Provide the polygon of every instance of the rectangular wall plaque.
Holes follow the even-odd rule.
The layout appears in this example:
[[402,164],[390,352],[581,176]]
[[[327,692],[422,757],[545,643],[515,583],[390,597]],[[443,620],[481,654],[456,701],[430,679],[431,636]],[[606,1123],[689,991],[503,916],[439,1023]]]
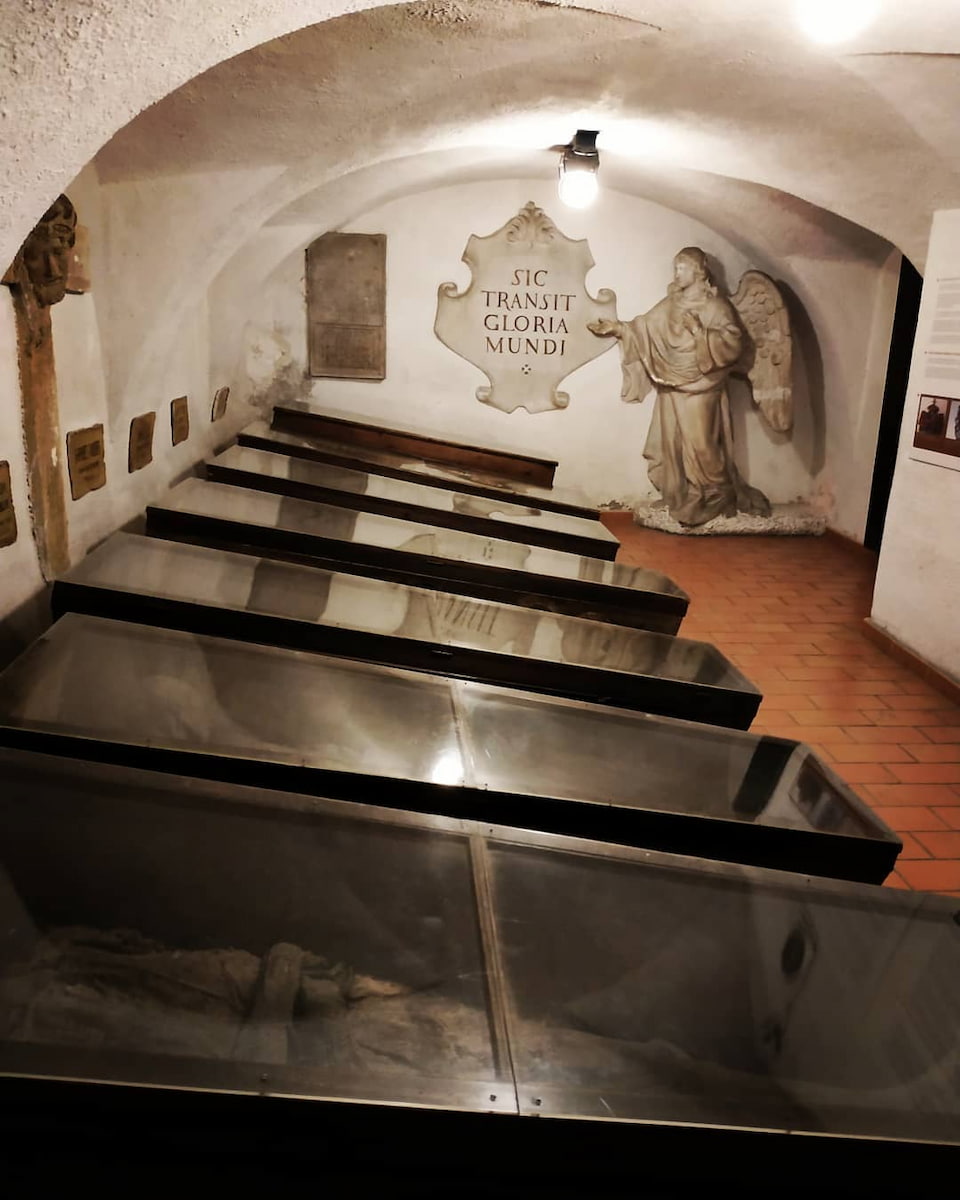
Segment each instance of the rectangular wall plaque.
[[131,419],[128,452],[128,472],[132,473],[152,463],[152,452],[156,413],[150,412]]
[[0,548],[11,545],[17,541],[17,530],[16,515],[13,503],[9,463],[4,461],[0,463]]
[[102,488],[106,482],[105,454],[103,424],[99,424],[71,432],[67,436],[67,454],[72,500],[78,500],[89,492]]
[[221,419],[226,414],[230,390],[228,386],[220,387],[215,393],[211,413],[211,420],[215,422]]
[[188,396],[183,396],[175,399],[171,402],[170,408],[172,443],[175,446],[186,440],[189,436],[190,424]]
[[326,233],[312,243],[306,251],[306,280],[309,374],[315,377],[384,379],[386,374],[385,346],[386,276],[386,234]]

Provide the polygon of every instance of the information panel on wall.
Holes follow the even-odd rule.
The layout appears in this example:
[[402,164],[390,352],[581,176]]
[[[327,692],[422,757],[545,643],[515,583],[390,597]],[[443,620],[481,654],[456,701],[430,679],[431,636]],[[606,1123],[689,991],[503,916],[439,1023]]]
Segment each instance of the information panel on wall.
[[936,465],[960,470],[960,275],[943,275],[933,280],[933,301],[932,312],[923,342],[914,358],[914,372],[919,367],[918,389],[909,401],[915,405],[915,424],[909,457]]

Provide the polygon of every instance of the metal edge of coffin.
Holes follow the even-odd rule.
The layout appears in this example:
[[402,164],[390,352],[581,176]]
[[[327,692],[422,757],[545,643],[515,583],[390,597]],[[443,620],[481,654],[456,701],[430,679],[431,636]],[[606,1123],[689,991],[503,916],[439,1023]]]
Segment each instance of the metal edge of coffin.
[[400,430],[392,429],[325,415],[321,413],[274,405],[272,425],[276,429],[306,435],[333,436],[340,440],[401,453],[411,453],[422,459],[484,471],[546,488],[552,487],[557,464],[554,460],[543,459],[515,452],[494,450]]
[[499,486],[485,484],[465,477],[437,476],[400,465],[371,462],[359,446],[351,455],[345,452],[347,447],[337,442],[326,447],[318,437],[315,445],[299,445],[242,430],[237,434],[237,445],[360,471],[385,477],[446,490],[453,488],[465,494],[522,505],[533,505],[545,511],[592,520],[600,520],[600,510],[557,499],[547,494],[539,494],[533,497],[527,492],[511,490],[509,480]]
[[677,634],[689,603],[688,596],[634,590],[583,580],[567,580],[484,564],[475,564],[357,543],[169,509],[157,504],[146,508],[146,531],[149,535],[328,568],[448,592],[519,605],[560,614],[588,618],[659,633]]
[[559,1200],[601,1195],[616,1200],[645,1193],[672,1197],[715,1193],[726,1182],[745,1200],[769,1196],[774,1180],[778,1197],[806,1198],[813,1180],[841,1180],[845,1198],[917,1195],[916,1178],[948,1177],[958,1158],[955,1145],[704,1125],[565,1118],[288,1097],[264,1085],[258,1095],[9,1076],[0,1079],[8,1142],[5,1175],[10,1183],[35,1190],[39,1162],[49,1185],[75,1186],[78,1170],[94,1171],[102,1181],[141,1179],[145,1161],[159,1187],[182,1187],[185,1179],[224,1188],[275,1185],[280,1169],[286,1185],[342,1186],[350,1195],[490,1197]]
[[762,701],[761,693],[624,671],[587,667],[445,644],[236,609],[75,582],[68,579],[54,582],[50,606],[55,620],[68,611],[237,640],[342,657],[638,711],[727,728],[748,730]]
[[[353,802],[383,809],[471,821],[626,847],[860,883],[881,884],[893,868],[902,845],[894,836],[870,838],[746,822],[703,815],[611,804],[602,798],[569,800],[469,786],[444,784],[199,751],[165,747],[0,724],[0,745],[8,748],[270,790]],[[758,749],[776,754],[794,746],[783,739],[763,738]]]
[[368,495],[221,465],[214,460],[204,462],[205,477],[209,480],[290,497],[443,527],[604,560],[613,561],[619,549],[619,543],[605,538],[596,538],[541,528],[533,524],[512,524],[508,522]]

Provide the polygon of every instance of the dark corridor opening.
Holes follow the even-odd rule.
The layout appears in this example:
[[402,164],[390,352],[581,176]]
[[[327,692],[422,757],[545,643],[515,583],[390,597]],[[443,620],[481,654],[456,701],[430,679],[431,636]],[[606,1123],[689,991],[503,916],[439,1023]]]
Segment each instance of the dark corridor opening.
[[863,545],[875,552],[880,549],[897,454],[903,409],[908,384],[923,278],[907,258],[902,257],[898,291],[891,339],[871,490]]

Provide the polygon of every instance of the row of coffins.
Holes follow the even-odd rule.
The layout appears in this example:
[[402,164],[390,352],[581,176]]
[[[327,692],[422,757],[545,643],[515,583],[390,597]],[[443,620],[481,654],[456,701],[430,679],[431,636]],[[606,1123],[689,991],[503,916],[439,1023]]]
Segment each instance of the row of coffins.
[[[146,1111],[143,1087],[164,1089],[163,1120],[191,1148],[186,1093],[312,1097],[318,1104],[303,1141],[332,1153],[377,1139],[419,1179],[482,1148],[485,1164],[540,1141],[551,1157],[525,1189],[562,1193],[585,1156],[603,1159],[576,1194],[604,1193],[603,1174],[644,1154],[650,1170],[713,1147],[704,1179],[739,1181],[804,1151],[881,1177],[892,1166],[878,1146],[929,1154],[960,1141],[956,991],[960,949],[953,900],[880,889],[901,843],[802,743],[746,733],[760,695],[714,648],[676,637],[687,597],[663,575],[610,563],[597,515],[539,503],[553,476],[534,460],[499,465],[493,452],[287,411],[149,509],[145,536],[116,534],[54,588],[55,625],[0,677],[3,849],[0,1073],[9,1076],[28,1141],[58,1102],[54,1078],[120,1084],[111,1120]],[[234,1108],[231,1121],[261,1128],[262,1116]],[[516,1139],[516,1116],[541,1117]]]
[[9,745],[153,766],[181,774],[250,782],[453,817],[468,817],[564,834],[880,883],[893,866],[900,842],[803,747],[795,742],[344,659],[72,613],[65,615],[0,677],[0,740]]

